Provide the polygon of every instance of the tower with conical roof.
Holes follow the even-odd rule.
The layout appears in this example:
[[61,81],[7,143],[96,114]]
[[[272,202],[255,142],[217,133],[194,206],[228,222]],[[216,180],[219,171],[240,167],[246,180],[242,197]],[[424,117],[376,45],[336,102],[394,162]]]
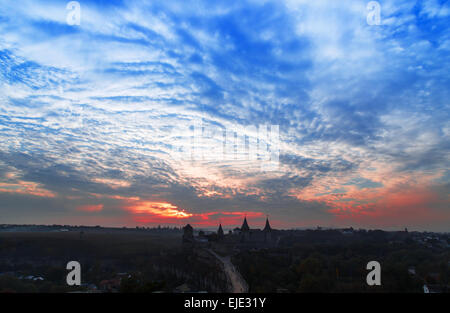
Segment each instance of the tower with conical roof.
[[272,239],[272,229],[269,222],[268,215],[266,218],[266,222],[265,226],[263,230],[264,234],[264,238],[265,242],[270,242]]
[[244,232],[249,232],[250,229],[247,222],[247,221],[245,216],[243,224],[241,228],[241,231]]
[[240,230],[241,234],[240,236],[240,240],[241,242],[245,242],[249,240],[250,238],[250,230],[246,217],[244,217],[244,221]]
[[269,222],[268,217],[266,219],[266,223],[264,228],[263,231],[266,232],[271,232],[272,230],[272,229]]
[[219,228],[217,232],[218,238],[219,241],[223,240],[224,236],[224,231],[223,231],[221,223],[219,224]]

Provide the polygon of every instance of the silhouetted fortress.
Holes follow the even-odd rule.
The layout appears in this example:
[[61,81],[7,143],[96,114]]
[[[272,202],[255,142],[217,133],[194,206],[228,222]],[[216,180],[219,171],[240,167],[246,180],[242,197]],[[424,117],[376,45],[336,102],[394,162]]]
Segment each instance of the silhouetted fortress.
[[188,223],[183,229],[183,243],[188,244],[203,245],[208,246],[208,243],[215,242],[215,243],[232,244],[240,248],[253,248],[272,247],[277,245],[280,238],[279,231],[272,229],[268,217],[266,220],[265,226],[263,230],[257,229],[251,229],[248,224],[246,217],[245,216],[242,226],[233,230],[226,234],[224,232],[221,224],[220,223],[217,232],[206,235],[201,231],[200,231],[198,236],[194,236],[194,228]]

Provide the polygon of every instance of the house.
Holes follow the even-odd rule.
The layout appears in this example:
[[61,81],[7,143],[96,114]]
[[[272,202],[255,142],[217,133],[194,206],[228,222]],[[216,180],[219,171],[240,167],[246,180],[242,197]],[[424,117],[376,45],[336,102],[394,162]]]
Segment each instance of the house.
[[246,217],[245,216],[241,228],[235,228],[233,232],[225,235],[221,224],[220,224],[217,232],[206,236],[203,232],[200,232],[198,237],[194,237],[192,226],[188,224],[182,229],[184,230],[183,237],[183,243],[193,243],[197,246],[207,246],[210,241],[214,241],[226,244],[233,244],[240,248],[244,248],[248,249],[255,248],[261,248],[265,247],[276,246],[279,240],[279,231],[272,229],[267,217],[264,229],[251,229],[248,224]]
[[101,290],[107,292],[118,292],[120,288],[121,281],[120,278],[113,278],[115,279],[106,280],[102,280],[99,284],[100,291]]
[[442,293],[442,288],[440,286],[436,285],[424,285],[423,287],[424,293]]

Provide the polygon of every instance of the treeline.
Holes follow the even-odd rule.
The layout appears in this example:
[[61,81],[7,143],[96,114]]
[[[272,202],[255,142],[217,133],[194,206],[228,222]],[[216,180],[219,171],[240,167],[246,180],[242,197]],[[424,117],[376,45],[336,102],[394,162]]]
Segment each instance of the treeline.
[[[329,244],[297,244],[290,248],[267,249],[258,251],[245,251],[234,256],[233,261],[249,284],[250,292],[423,292],[423,283],[434,284],[439,284],[445,292],[449,282],[450,274],[449,267],[450,255],[448,249],[440,252],[428,249],[414,243],[406,244],[401,247],[395,246],[389,244],[357,242],[343,245]],[[369,271],[366,268],[367,263],[373,260],[380,262],[382,273],[382,285],[373,287],[366,285],[366,276]]]
[[[82,283],[95,285],[100,289],[101,282],[107,280],[116,280],[120,277],[121,283],[117,291],[126,292],[150,292],[157,291],[172,292],[176,287],[187,283],[193,291],[205,290],[218,292],[226,290],[226,278],[214,258],[207,253],[200,250],[182,248],[180,236],[171,235],[109,234],[88,233],[81,236],[74,233],[23,233],[0,237],[0,291],[7,292],[62,292],[80,290],[84,290],[89,287],[77,288],[67,288],[66,281],[67,272],[66,267],[67,262],[74,260],[81,263]],[[42,277],[45,281],[34,281],[23,278],[30,275]]]

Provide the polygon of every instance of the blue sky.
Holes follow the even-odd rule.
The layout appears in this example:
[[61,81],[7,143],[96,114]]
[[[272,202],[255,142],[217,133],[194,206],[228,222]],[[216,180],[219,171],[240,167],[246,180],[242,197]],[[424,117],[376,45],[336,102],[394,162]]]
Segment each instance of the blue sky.
[[[183,224],[187,222],[204,227],[227,221],[230,226],[239,223],[243,213],[253,217],[256,227],[269,214],[277,227],[343,226],[448,230],[450,225],[449,196],[449,103],[450,1],[380,1],[381,25],[368,25],[366,1],[81,1],[80,25],[67,25],[67,1],[0,1],[0,223],[49,223],[123,225]],[[279,169],[265,172],[256,162],[180,160],[172,155],[175,150],[189,143],[187,128],[200,119],[205,126],[226,128],[251,137],[250,127],[261,125],[279,125]]]

